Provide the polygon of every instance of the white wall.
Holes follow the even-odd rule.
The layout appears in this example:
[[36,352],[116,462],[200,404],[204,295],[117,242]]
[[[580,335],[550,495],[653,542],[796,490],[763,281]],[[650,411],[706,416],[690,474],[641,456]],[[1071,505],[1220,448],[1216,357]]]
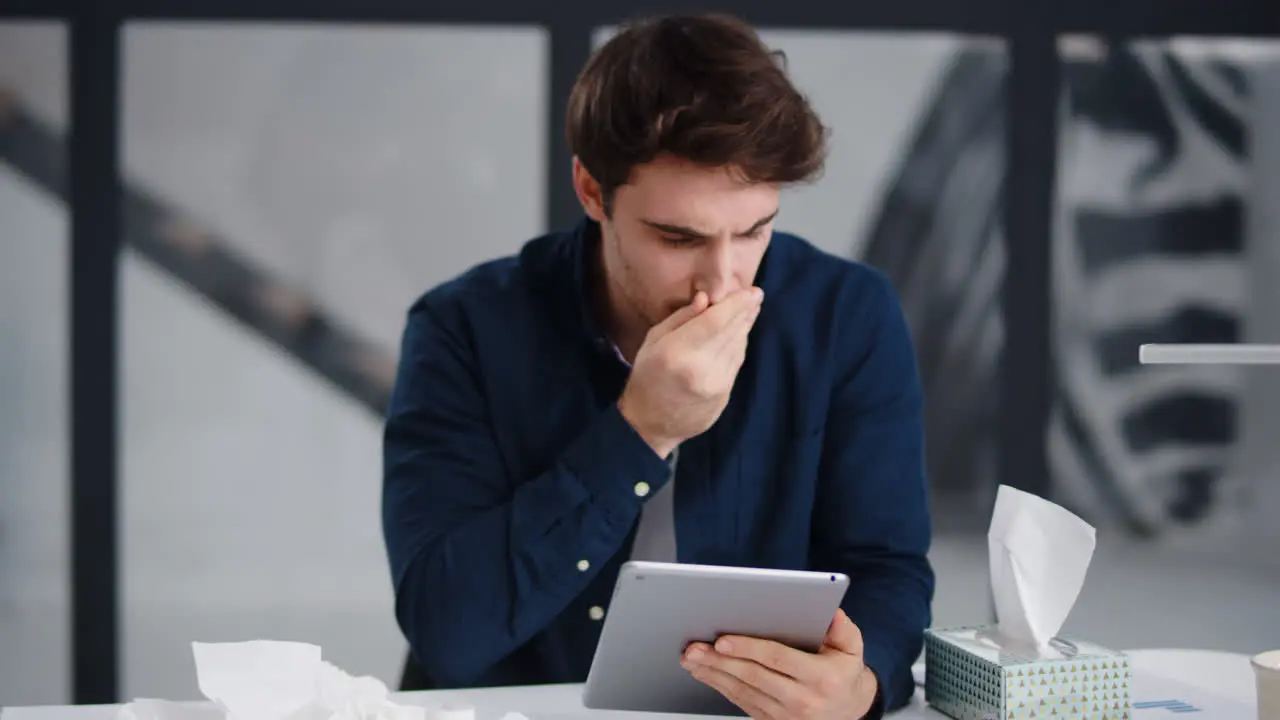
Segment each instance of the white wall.
[[69,652],[69,548],[67,326],[67,223],[64,209],[13,174],[7,166],[0,163],[0,704],[54,700],[67,697]]
[[[64,207],[0,163],[0,705],[69,698],[70,644],[68,442],[68,226]],[[54,23],[0,23],[0,87],[29,88],[32,111],[51,121],[65,117],[65,46],[63,30]]]
[[[1252,169],[1251,182],[1256,197],[1272,199],[1251,205],[1249,221],[1251,262],[1249,272],[1250,306],[1256,309],[1244,331],[1248,342],[1280,344],[1280,283],[1276,283],[1276,272],[1280,265],[1280,205],[1275,200],[1280,198],[1280,52],[1273,52],[1253,75],[1256,99],[1252,112],[1254,133],[1251,137]],[[1280,453],[1275,446],[1276,428],[1280,426],[1280,368],[1266,367],[1247,369],[1250,391],[1243,401],[1241,419],[1244,436],[1239,471],[1242,480],[1250,489],[1248,522],[1250,542],[1257,555],[1280,567],[1280,558],[1273,550],[1280,545],[1280,523],[1276,520],[1280,507]]]

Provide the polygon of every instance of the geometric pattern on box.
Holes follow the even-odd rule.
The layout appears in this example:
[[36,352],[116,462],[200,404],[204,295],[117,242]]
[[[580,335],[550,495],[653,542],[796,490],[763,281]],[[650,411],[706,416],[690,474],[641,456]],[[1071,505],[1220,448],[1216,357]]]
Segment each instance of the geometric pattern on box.
[[998,646],[988,639],[992,626],[971,626],[959,628],[926,630],[925,643],[926,658],[925,685],[926,702],[938,710],[959,720],[1130,720],[1133,711],[1130,693],[1132,674],[1128,657],[1123,653],[1079,640],[1066,640],[1048,654],[1033,658]]

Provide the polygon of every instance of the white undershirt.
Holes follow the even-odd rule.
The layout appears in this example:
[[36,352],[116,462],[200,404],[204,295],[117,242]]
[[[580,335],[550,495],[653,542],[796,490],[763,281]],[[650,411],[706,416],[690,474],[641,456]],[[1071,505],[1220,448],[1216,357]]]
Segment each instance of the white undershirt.
[[[640,520],[630,559],[634,560],[675,563],[677,559],[674,508],[674,485],[679,449],[677,446],[668,461],[669,469],[668,480],[660,490],[646,501],[642,509]],[[617,358],[630,370],[631,366],[617,346],[613,344],[612,349]]]
[[670,467],[668,480],[659,491],[649,498],[642,508],[641,517],[630,559],[636,560],[673,563],[677,561],[674,509],[674,494],[675,476],[678,454],[678,448],[673,452],[669,462]]

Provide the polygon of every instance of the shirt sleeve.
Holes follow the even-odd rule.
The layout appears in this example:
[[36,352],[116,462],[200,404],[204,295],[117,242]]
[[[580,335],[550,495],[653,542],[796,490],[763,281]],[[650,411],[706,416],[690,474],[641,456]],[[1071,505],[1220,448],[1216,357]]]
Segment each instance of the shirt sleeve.
[[494,437],[488,412],[496,404],[484,396],[477,361],[463,333],[449,329],[420,302],[410,311],[402,342],[400,362],[384,430],[382,521],[394,586],[396,618],[417,660],[432,680],[445,686],[466,685],[542,630],[587,586],[597,570],[622,546],[643,506],[635,485],[644,481],[655,491],[667,481],[668,467],[610,403],[543,472],[535,477],[509,477]]
[[857,332],[844,332],[843,358],[827,420],[814,525],[813,562],[818,569],[843,571],[852,579],[842,607],[862,632],[865,664],[877,677],[881,689],[871,716],[901,708],[915,692],[911,666],[922,650],[924,629],[930,624],[935,579],[927,554],[932,540],[925,464],[921,382],[911,337],[896,295],[885,277],[873,272],[873,281],[843,301],[839,310]]

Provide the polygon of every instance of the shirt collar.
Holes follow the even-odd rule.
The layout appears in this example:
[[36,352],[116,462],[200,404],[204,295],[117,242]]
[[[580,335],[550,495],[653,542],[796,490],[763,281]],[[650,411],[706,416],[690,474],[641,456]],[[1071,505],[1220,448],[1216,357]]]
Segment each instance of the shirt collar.
[[588,341],[600,352],[613,353],[625,366],[630,367],[616,345],[607,335],[594,302],[592,291],[593,273],[597,270],[594,266],[601,237],[601,226],[595,221],[585,215],[574,229],[570,241],[570,258],[572,263],[574,296]]

